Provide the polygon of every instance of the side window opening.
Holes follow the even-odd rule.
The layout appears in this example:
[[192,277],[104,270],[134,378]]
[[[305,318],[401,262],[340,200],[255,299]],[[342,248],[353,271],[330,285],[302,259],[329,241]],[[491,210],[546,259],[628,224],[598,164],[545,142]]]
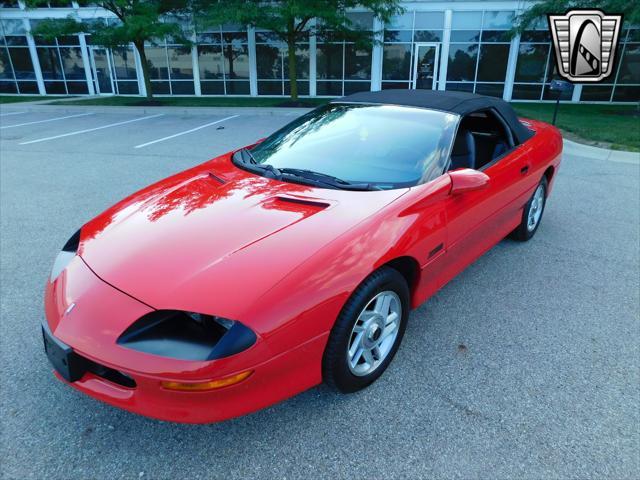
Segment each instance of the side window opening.
[[454,170],[460,168],[469,168],[480,170],[502,156],[513,148],[513,138],[503,121],[491,110],[470,113],[461,120],[453,145],[449,170]]

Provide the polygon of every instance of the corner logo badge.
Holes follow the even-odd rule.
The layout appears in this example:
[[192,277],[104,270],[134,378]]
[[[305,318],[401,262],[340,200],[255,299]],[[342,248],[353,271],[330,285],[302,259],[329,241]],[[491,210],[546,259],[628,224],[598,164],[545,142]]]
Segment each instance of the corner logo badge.
[[599,10],[576,9],[568,11],[565,15],[548,15],[549,26],[552,34],[558,73],[567,80],[574,82],[598,82],[610,76],[612,72],[622,19],[622,15],[607,15]]

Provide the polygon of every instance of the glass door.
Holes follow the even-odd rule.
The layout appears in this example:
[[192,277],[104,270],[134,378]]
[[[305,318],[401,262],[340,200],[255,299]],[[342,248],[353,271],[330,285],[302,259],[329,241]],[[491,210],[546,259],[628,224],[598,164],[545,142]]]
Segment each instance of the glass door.
[[93,47],[90,49],[91,55],[91,60],[95,89],[97,94],[108,95],[114,93],[114,89],[110,53],[106,48],[97,47]]
[[433,90],[436,86],[436,81],[438,74],[439,44],[435,43],[416,43],[415,48],[412,85],[412,89],[428,89]]

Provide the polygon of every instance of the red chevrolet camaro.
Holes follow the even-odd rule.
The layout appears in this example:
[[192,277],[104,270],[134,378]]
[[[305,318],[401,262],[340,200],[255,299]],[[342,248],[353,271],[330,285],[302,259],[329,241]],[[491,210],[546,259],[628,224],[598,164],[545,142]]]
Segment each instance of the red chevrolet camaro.
[[509,105],[501,100],[458,92],[390,90],[355,94],[335,101],[302,116],[258,143],[226,154],[150,186],[117,203],[74,233],[57,257],[45,292],[44,347],[58,378],[86,394],[126,410],[165,420],[198,423],[219,421],[260,409],[323,382],[342,392],[354,392],[372,383],[386,370],[401,342],[410,312],[506,235],[525,242],[535,234],[561,161],[562,139],[557,129],[540,122],[519,120]]

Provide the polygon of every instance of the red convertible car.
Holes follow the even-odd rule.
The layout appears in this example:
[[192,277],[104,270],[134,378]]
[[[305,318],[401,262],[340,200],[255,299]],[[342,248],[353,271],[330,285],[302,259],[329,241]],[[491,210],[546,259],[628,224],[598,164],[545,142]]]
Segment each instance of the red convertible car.
[[219,421],[260,409],[323,382],[342,392],[354,392],[372,383],[386,370],[401,342],[410,312],[506,235],[525,242],[535,234],[561,161],[562,139],[557,129],[541,122],[519,120],[509,105],[501,100],[458,92],[391,90],[353,94],[307,113],[260,142],[226,154],[138,191],[87,223],[70,238],[58,256],[46,287],[43,332],[46,352],[59,378],[81,392],[123,409],[164,420],[199,423]]

